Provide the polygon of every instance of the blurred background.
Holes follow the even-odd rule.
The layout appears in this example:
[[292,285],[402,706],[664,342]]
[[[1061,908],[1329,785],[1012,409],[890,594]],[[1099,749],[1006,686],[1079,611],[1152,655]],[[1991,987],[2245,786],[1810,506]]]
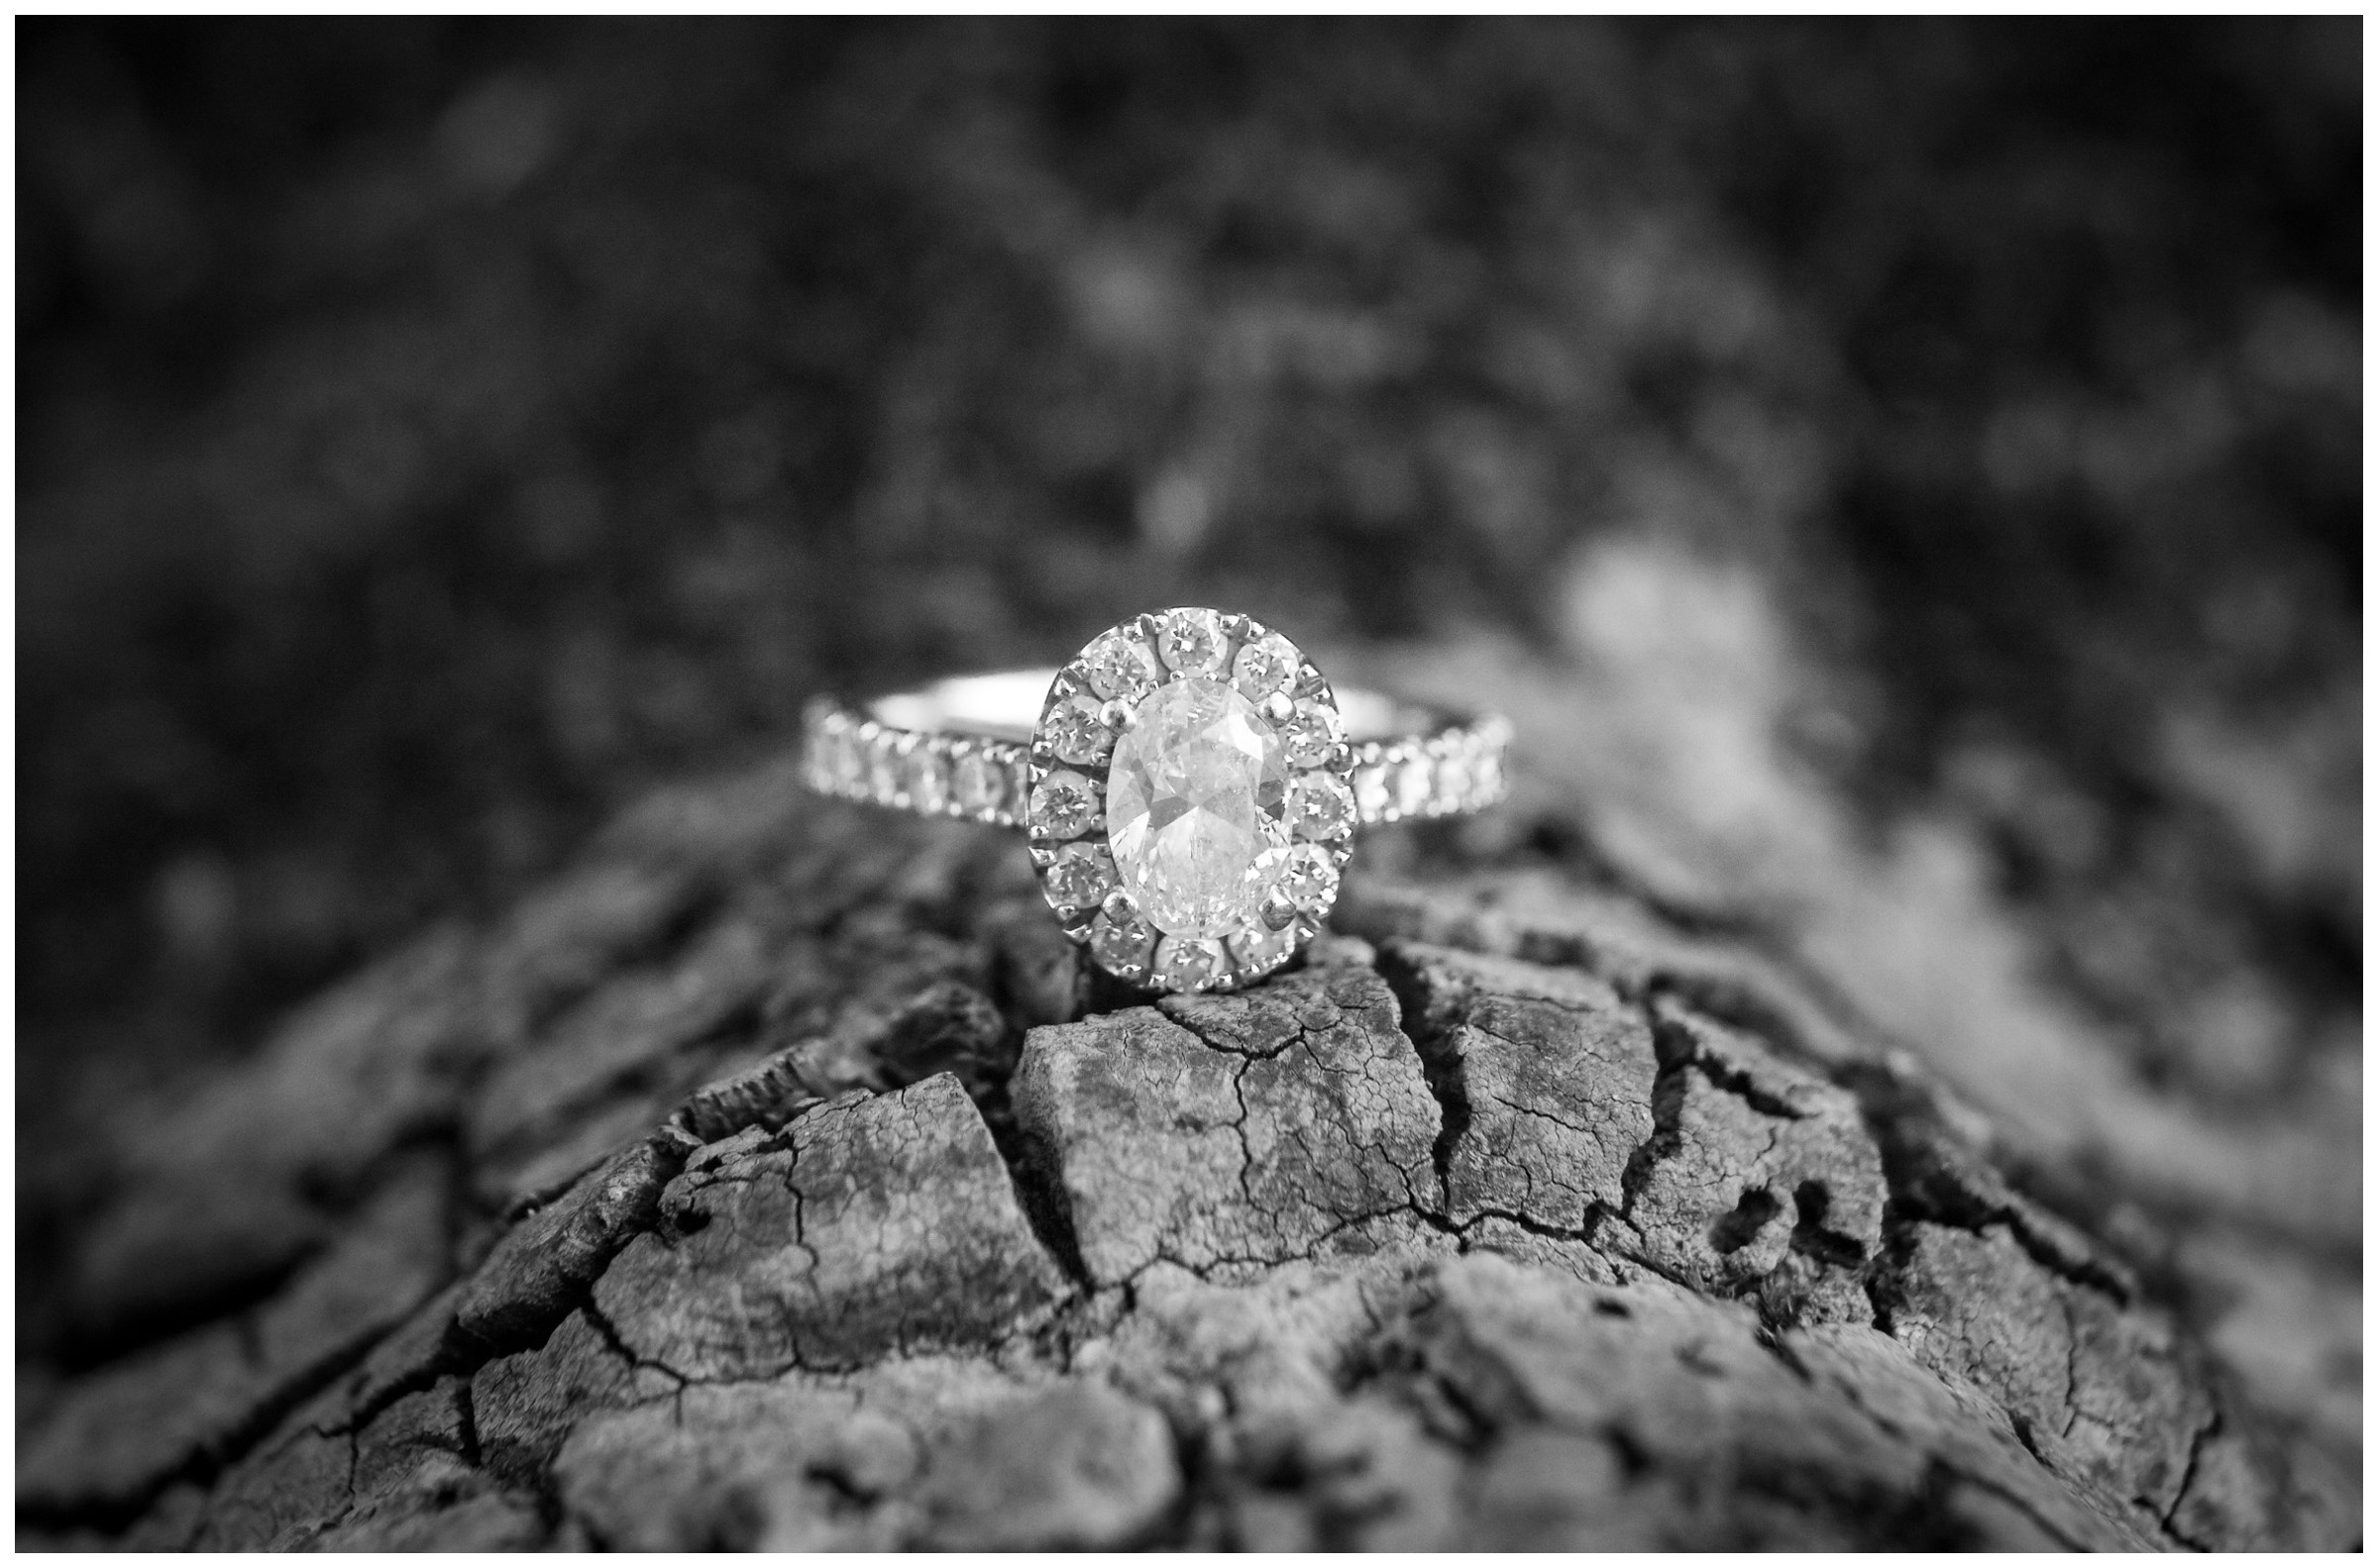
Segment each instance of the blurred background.
[[[1345,670],[1497,702],[1518,718],[1528,782],[1503,850],[1621,878],[1677,909],[1770,923],[1863,1008],[2041,1136],[2090,1147],[2145,1201],[2225,1212],[2247,1240],[2197,1271],[2282,1314],[2306,1405],[2358,1434],[2361,892],[2360,22],[540,23],[26,20],[18,23],[18,1106],[35,1141],[251,1047],[274,1011],[441,916],[493,910],[646,785],[780,751],[808,694],[1062,656],[1123,613],[1187,601],[1256,612]],[[2270,1245],[2312,1286],[2271,1301]]]

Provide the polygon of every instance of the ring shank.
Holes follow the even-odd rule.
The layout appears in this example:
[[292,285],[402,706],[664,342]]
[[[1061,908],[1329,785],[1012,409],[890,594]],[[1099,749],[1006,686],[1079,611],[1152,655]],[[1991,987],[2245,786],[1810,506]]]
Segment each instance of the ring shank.
[[[1028,781],[1028,748],[1056,670],[1036,669],[955,677],[854,707],[830,698],[814,698],[805,715],[805,777],[817,792],[907,810],[1006,826],[1021,824]],[[1497,715],[1462,716],[1360,688],[1334,691],[1355,758],[1351,777],[1360,823],[1467,813],[1498,803],[1507,791],[1503,764],[1511,727]]]

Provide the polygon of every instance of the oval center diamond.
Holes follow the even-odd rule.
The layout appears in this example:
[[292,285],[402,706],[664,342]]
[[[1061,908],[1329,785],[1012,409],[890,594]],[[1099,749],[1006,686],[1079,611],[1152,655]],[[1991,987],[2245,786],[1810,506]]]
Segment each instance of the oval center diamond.
[[1289,842],[1278,815],[1288,770],[1283,744],[1272,726],[1248,700],[1224,680],[1189,677],[1163,685],[1140,701],[1133,724],[1115,745],[1107,792],[1109,839],[1119,876],[1150,923],[1163,932],[1186,937],[1219,936],[1255,924],[1263,888]]

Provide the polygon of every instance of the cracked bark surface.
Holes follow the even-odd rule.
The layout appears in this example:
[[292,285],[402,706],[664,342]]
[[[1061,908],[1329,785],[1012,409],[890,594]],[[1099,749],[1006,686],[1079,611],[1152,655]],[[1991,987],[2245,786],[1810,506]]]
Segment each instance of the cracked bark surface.
[[2343,1546],[2359,1539],[2358,1453],[2267,1405],[2119,1237],[2042,1202],[2058,1183],[2005,1161],[1986,1121],[1749,938],[1681,928],[1623,890],[1580,889],[1565,921],[1521,922],[1494,905],[1491,867],[1451,882],[1351,880],[1337,926],[1300,969],[1240,996],[1137,1002],[1082,972],[1046,923],[1018,848],[1001,835],[811,802],[783,765],[658,796],[614,826],[574,871],[486,931],[440,931],[305,1008],[256,1057],[196,1092],[127,1112],[75,1177],[74,1267],[57,1283],[47,1376],[20,1378],[19,1542],[146,1547],[906,1547]]

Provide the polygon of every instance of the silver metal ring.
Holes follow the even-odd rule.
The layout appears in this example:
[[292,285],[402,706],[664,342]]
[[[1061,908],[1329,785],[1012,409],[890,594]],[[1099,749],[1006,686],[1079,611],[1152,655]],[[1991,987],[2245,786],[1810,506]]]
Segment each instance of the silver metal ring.
[[1161,992],[1234,990],[1281,967],[1313,937],[1332,909],[1356,826],[1475,812],[1503,799],[1510,725],[1497,714],[1463,716],[1358,689],[1338,690],[1287,637],[1245,616],[1182,606],[1110,627],[1064,667],[960,677],[855,707],[820,697],[805,713],[805,779],[814,791],[882,806],[1027,830],[1041,889],[1066,932],[1117,978]]

